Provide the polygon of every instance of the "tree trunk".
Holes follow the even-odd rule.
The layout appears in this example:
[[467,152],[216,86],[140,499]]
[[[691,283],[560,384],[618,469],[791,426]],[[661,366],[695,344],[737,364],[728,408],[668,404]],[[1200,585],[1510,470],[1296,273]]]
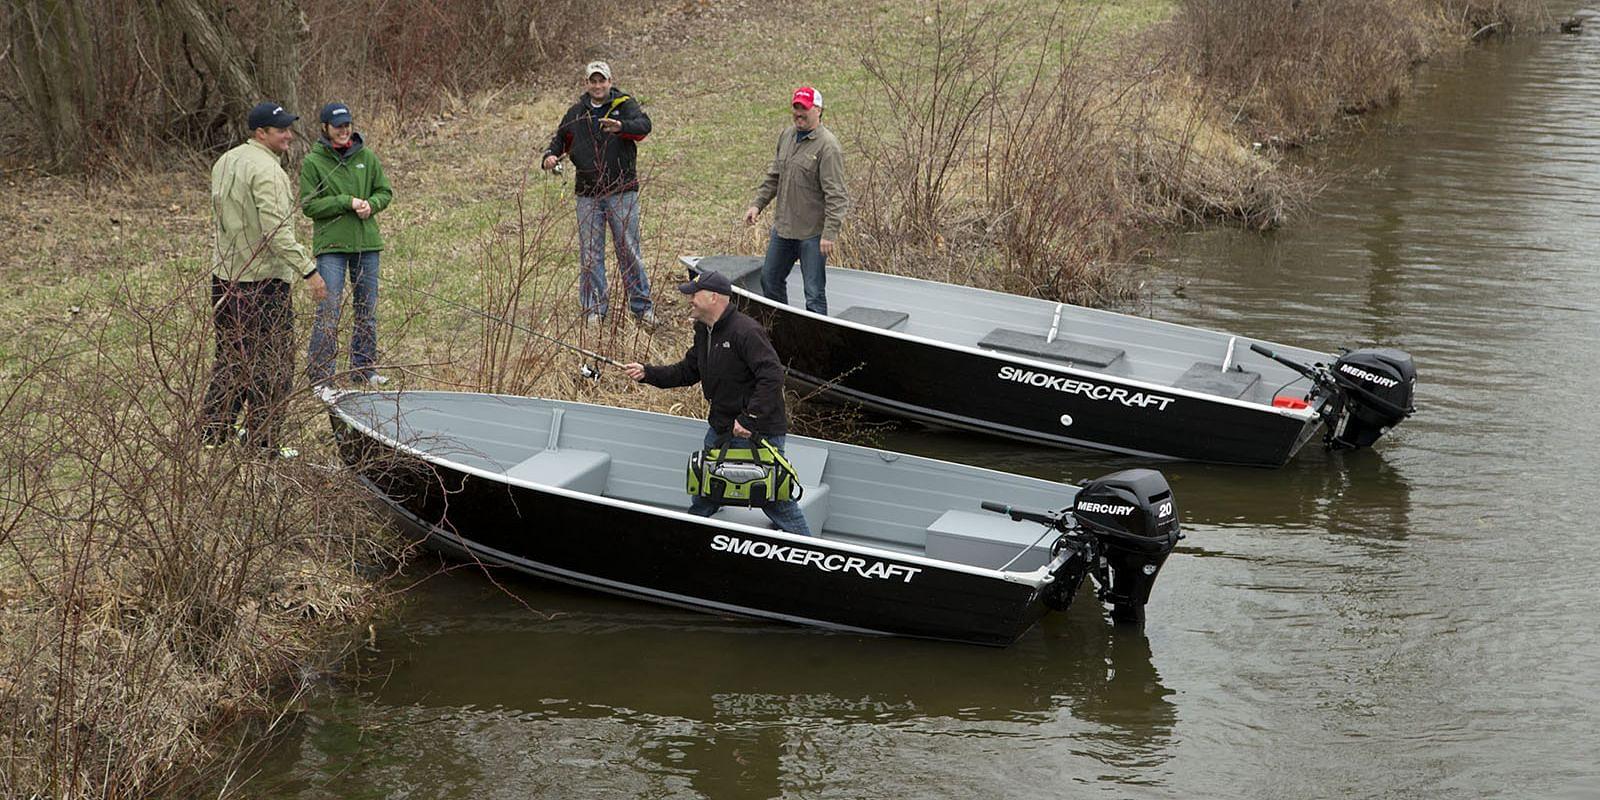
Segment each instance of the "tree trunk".
[[243,134],[247,110],[256,103],[269,99],[281,103],[293,112],[305,116],[294,104],[297,96],[299,43],[304,34],[305,23],[296,0],[271,0],[261,8],[267,22],[254,50],[246,47],[238,34],[226,21],[224,11],[212,0],[145,0],[154,8],[162,23],[186,35],[190,45],[207,67],[216,85],[230,130]]
[[49,158],[51,169],[73,169],[79,167],[86,142],[86,111],[98,107],[98,97],[95,53],[81,6],[70,0],[22,0],[13,4],[9,25],[14,56],[9,62],[21,91],[21,100],[40,134]]

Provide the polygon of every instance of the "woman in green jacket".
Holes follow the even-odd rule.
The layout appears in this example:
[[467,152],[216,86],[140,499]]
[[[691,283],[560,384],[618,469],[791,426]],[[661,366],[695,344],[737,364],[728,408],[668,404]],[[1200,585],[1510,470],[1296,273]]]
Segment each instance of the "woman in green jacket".
[[376,156],[365,147],[361,134],[354,131],[352,114],[344,103],[329,103],[320,110],[321,138],[301,164],[300,200],[303,213],[314,221],[313,248],[317,269],[327,286],[327,297],[318,304],[308,352],[308,375],[314,384],[328,381],[336,372],[339,322],[345,283],[350,284],[354,314],[350,364],[354,382],[381,385],[388,380],[376,372],[377,352],[376,310],[379,276],[379,252],[384,248],[375,217],[391,203],[392,191]]

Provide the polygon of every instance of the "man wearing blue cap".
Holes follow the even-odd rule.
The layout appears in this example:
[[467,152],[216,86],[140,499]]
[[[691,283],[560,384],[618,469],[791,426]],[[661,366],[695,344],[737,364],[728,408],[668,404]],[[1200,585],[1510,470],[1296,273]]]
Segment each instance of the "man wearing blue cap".
[[296,241],[291,218],[295,197],[280,161],[295,137],[290,125],[298,118],[270,100],[254,106],[246,117],[250,139],[224,153],[214,165],[211,178],[214,242],[211,294],[216,340],[214,368],[204,401],[202,439],[209,448],[238,439],[262,449],[268,457],[293,458],[299,453],[280,442],[280,429],[292,383],[294,355],[292,312],[292,285],[304,281],[314,301],[326,296],[326,285],[313,266],[310,254]]
[[388,380],[376,372],[379,257],[383,244],[376,218],[391,202],[393,192],[378,160],[353,127],[353,117],[347,104],[337,102],[324,105],[319,116],[322,136],[303,161],[300,176],[300,200],[302,212],[314,222],[313,243],[317,269],[329,289],[327,297],[319,303],[309,345],[307,371],[313,384],[330,380],[336,371],[339,322],[345,284],[350,283],[354,318],[350,355],[351,377],[357,383],[382,385]]
[[[653,367],[631,362],[622,368],[630,378],[663,389],[700,383],[710,408],[704,445],[709,449],[725,438],[730,448],[750,448],[750,437],[758,434],[782,454],[787,430],[787,416],[782,391],[785,372],[764,329],[756,321],[731,306],[732,286],[725,274],[704,270],[694,279],[679,286],[680,292],[689,296],[691,318],[695,321],[693,344],[679,363]],[[786,499],[763,507],[768,518],[781,530],[800,535],[812,535],[797,502]],[[687,511],[698,516],[712,516],[720,507],[710,499],[695,494]]]

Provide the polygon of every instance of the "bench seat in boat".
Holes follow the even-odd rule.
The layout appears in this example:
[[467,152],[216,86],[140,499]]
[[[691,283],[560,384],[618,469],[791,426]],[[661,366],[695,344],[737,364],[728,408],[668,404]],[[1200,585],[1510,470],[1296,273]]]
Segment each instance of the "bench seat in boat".
[[574,449],[547,449],[539,452],[510,468],[505,473],[508,477],[535,483],[598,495],[603,493],[609,471],[611,455],[605,452]]
[[1058,534],[1041,526],[1017,526],[1006,515],[988,512],[949,510],[927,527],[926,555],[931,558],[993,569],[998,569],[1010,562],[1026,547],[1028,551],[1009,566],[1009,571],[1030,571],[1048,563],[1050,556],[1049,549]]
[[1125,350],[1100,346],[1058,337],[1053,341],[1047,341],[1047,336],[1002,328],[996,328],[978,342],[978,347],[1009,352],[1077,365],[1101,368],[1107,367],[1124,356]]

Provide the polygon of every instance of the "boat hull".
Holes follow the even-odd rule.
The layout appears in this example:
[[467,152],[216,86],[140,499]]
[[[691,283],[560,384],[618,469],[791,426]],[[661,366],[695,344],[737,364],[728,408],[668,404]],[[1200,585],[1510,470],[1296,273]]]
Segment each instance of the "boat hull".
[[1187,393],[1120,381],[1111,376],[909,337],[821,317],[741,295],[740,308],[764,324],[794,386],[884,413],[927,423],[1003,436],[1040,445],[1082,448],[1158,458],[1272,467],[1284,465],[1321,428],[1320,419],[1248,404],[1213,401]]
[[335,415],[342,457],[369,485],[398,520],[441,550],[562,582],[683,607],[867,633],[901,635],[995,646],[1013,643],[1046,613],[1039,577],[941,566],[939,562],[881,550],[709,520],[645,505],[509,482],[431,460],[375,438]]

